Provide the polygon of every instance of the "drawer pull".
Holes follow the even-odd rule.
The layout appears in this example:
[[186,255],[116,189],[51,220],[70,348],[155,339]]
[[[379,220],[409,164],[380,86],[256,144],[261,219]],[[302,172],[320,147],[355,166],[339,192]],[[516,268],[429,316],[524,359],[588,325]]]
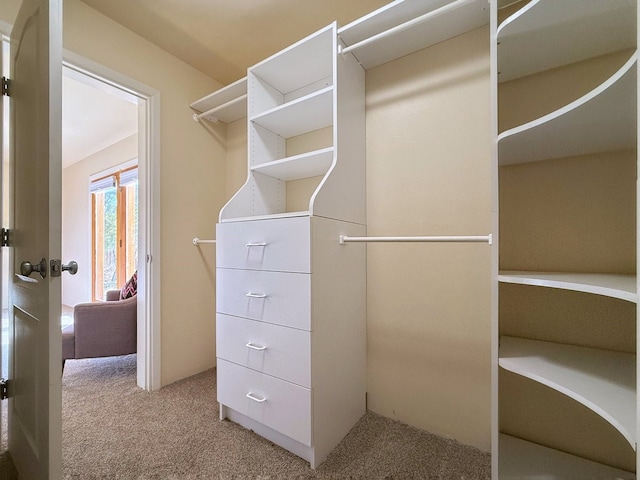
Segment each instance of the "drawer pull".
[[259,351],[264,351],[268,347],[264,346],[256,345],[250,342],[246,344],[246,347],[251,349]]
[[260,242],[256,243],[248,243],[247,242],[246,247],[263,247],[267,245],[267,243],[265,242]]
[[250,392],[246,394],[246,397],[258,403],[262,403],[266,401],[266,397],[260,398],[254,396],[252,392]]
[[248,293],[246,293],[245,296],[251,298],[266,298],[267,296],[266,294]]

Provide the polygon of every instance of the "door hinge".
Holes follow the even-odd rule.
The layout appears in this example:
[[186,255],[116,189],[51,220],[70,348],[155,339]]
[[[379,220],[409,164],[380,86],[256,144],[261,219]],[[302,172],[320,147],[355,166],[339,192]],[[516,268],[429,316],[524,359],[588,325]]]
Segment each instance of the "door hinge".
[[9,242],[9,238],[10,230],[5,228],[1,228],[0,231],[0,247],[6,247],[10,246]]
[[8,78],[3,76],[1,82],[1,92],[3,96],[10,96],[10,88],[11,82]]
[[8,398],[8,380],[4,379],[5,378],[0,378],[0,400],[3,400]]

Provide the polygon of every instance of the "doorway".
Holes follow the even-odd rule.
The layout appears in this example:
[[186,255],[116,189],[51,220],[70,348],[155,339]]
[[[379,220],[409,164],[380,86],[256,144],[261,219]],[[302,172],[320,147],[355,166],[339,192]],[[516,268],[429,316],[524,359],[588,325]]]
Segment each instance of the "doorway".
[[[63,190],[63,202],[66,191],[80,190],[88,206],[84,219],[87,223],[87,229],[80,229],[84,235],[85,253],[90,252],[84,262],[87,266],[83,298],[90,302],[94,295],[91,291],[93,287],[91,250],[85,249],[92,241],[91,225],[90,194],[91,181],[98,177],[115,173],[120,170],[131,171],[130,167],[137,165],[136,173],[137,221],[138,228],[137,245],[140,253],[136,260],[138,289],[138,317],[137,380],[138,386],[146,390],[160,389],[160,338],[159,334],[160,312],[160,275],[159,254],[159,220],[160,212],[159,187],[159,92],[121,74],[82,57],[65,51],[63,64],[64,77],[71,79],[120,103],[135,108],[133,123],[137,124],[136,133],[127,135],[112,148],[124,163],[116,163],[83,171],[88,174],[80,178],[72,177]],[[63,298],[69,291],[73,299],[75,289],[71,287],[74,277],[66,276],[63,285]],[[63,227],[63,259],[73,254],[64,240],[65,232]],[[85,105],[83,110],[92,109],[91,105]],[[65,221],[63,205],[63,226]]]

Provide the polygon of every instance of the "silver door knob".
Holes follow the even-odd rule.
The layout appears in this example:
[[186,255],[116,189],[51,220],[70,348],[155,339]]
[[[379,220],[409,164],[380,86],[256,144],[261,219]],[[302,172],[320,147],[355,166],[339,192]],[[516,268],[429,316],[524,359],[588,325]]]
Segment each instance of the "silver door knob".
[[51,269],[51,273],[52,277],[59,277],[64,271],[68,271],[71,275],[75,275],[78,271],[78,264],[76,261],[72,261],[67,264],[62,264],[61,260],[57,259],[52,259],[50,263]]
[[68,271],[71,275],[75,275],[78,271],[78,263],[75,261],[70,261],[67,265],[63,264],[62,267],[62,271]]
[[21,275],[28,277],[34,272],[38,272],[43,279],[46,278],[47,272],[47,263],[45,258],[42,258],[38,264],[33,264],[27,261],[23,261],[20,266],[20,271]]

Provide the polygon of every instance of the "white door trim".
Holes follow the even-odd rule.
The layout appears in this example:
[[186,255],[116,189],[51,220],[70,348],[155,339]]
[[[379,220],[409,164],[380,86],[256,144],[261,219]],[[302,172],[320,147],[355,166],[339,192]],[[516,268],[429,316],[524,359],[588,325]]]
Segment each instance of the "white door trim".
[[140,99],[138,130],[139,134],[138,159],[140,184],[139,199],[139,225],[145,227],[139,229],[139,247],[138,291],[138,318],[144,318],[144,322],[138,322],[138,341],[137,380],[138,386],[146,390],[158,390],[161,386],[161,360],[160,349],[161,343],[160,258],[160,92],[118,72],[65,49],[63,53],[63,65],[82,74],[123,91]]

